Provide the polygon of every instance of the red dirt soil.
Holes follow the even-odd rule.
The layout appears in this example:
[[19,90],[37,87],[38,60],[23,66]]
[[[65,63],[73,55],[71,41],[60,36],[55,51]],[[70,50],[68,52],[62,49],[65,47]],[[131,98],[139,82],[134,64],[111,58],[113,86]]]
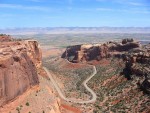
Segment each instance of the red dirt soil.
[[[73,63],[69,63],[67,64],[63,67],[68,69],[69,68],[74,69],[83,68],[87,66],[87,64]],[[94,60],[87,63],[90,64],[95,65],[99,65],[106,66],[110,64],[110,61],[106,59],[102,59],[101,61]]]
[[119,77],[116,75],[115,75],[113,76],[109,79],[105,80],[102,85],[103,86],[104,86],[108,84],[112,81],[113,81]]
[[61,104],[61,108],[62,107],[65,109],[75,113],[82,113],[81,110],[78,109],[74,107],[63,104]]
[[42,67],[38,69],[38,74],[43,77],[47,79],[49,79],[48,75],[47,74],[43,68]]
[[7,113],[11,110],[15,109],[19,104],[23,102],[28,95],[32,92],[39,90],[40,88],[37,84],[35,87],[34,85],[31,89],[27,89],[27,91],[23,94],[17,97],[16,98],[9,102],[5,105],[0,107],[0,113]]
[[71,69],[75,69],[87,67],[87,65],[86,64],[74,63],[69,63],[65,65],[64,68],[66,68],[69,69],[67,68]]
[[95,60],[88,62],[90,64],[95,65],[99,65],[106,66],[110,64],[110,61],[107,59],[103,59],[99,61]]
[[61,55],[65,50],[62,48],[58,48],[51,46],[41,46],[42,52],[42,56],[43,58],[52,57],[61,56]]
[[111,105],[115,105],[121,101],[123,99],[119,99],[117,100],[113,100],[115,101],[111,102]]

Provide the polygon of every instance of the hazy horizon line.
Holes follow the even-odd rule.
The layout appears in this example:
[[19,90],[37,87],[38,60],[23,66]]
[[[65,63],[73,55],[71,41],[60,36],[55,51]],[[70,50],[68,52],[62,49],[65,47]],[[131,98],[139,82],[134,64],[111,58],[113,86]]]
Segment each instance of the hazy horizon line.
[[120,27],[116,26],[101,26],[99,27],[95,26],[97,27],[91,26],[86,27],[84,26],[69,26],[71,27],[67,26],[62,26],[64,27],[60,26],[61,27],[57,26],[59,27],[12,27],[0,28],[1,29],[16,29],[29,28],[150,28],[150,26],[144,26],[146,27],[142,26],[118,26]]

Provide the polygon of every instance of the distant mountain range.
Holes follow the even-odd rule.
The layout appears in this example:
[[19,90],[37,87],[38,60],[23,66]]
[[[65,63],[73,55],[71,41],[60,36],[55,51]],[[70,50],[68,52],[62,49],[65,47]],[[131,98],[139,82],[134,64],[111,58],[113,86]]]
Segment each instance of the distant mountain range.
[[32,28],[12,28],[0,29],[0,33],[13,35],[17,35],[32,34],[58,34],[73,33],[77,34],[78,33],[150,33],[150,27],[44,27],[46,28],[39,27],[36,27]]

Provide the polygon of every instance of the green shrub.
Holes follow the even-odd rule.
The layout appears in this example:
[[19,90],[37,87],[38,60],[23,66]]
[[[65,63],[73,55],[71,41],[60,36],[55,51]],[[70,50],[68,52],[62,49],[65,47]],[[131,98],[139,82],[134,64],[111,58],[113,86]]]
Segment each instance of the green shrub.
[[28,103],[27,101],[26,106],[29,106],[29,102]]

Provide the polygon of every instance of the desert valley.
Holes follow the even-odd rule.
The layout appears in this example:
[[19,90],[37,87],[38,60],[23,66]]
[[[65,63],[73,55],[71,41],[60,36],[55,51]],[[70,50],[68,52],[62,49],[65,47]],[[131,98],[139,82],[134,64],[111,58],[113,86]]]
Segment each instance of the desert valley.
[[0,113],[150,113],[150,0],[0,0]]
[[149,33],[83,33],[61,33],[55,34],[43,34],[11,35],[1,34],[0,37],[0,113],[149,113],[150,111],[150,40]]

